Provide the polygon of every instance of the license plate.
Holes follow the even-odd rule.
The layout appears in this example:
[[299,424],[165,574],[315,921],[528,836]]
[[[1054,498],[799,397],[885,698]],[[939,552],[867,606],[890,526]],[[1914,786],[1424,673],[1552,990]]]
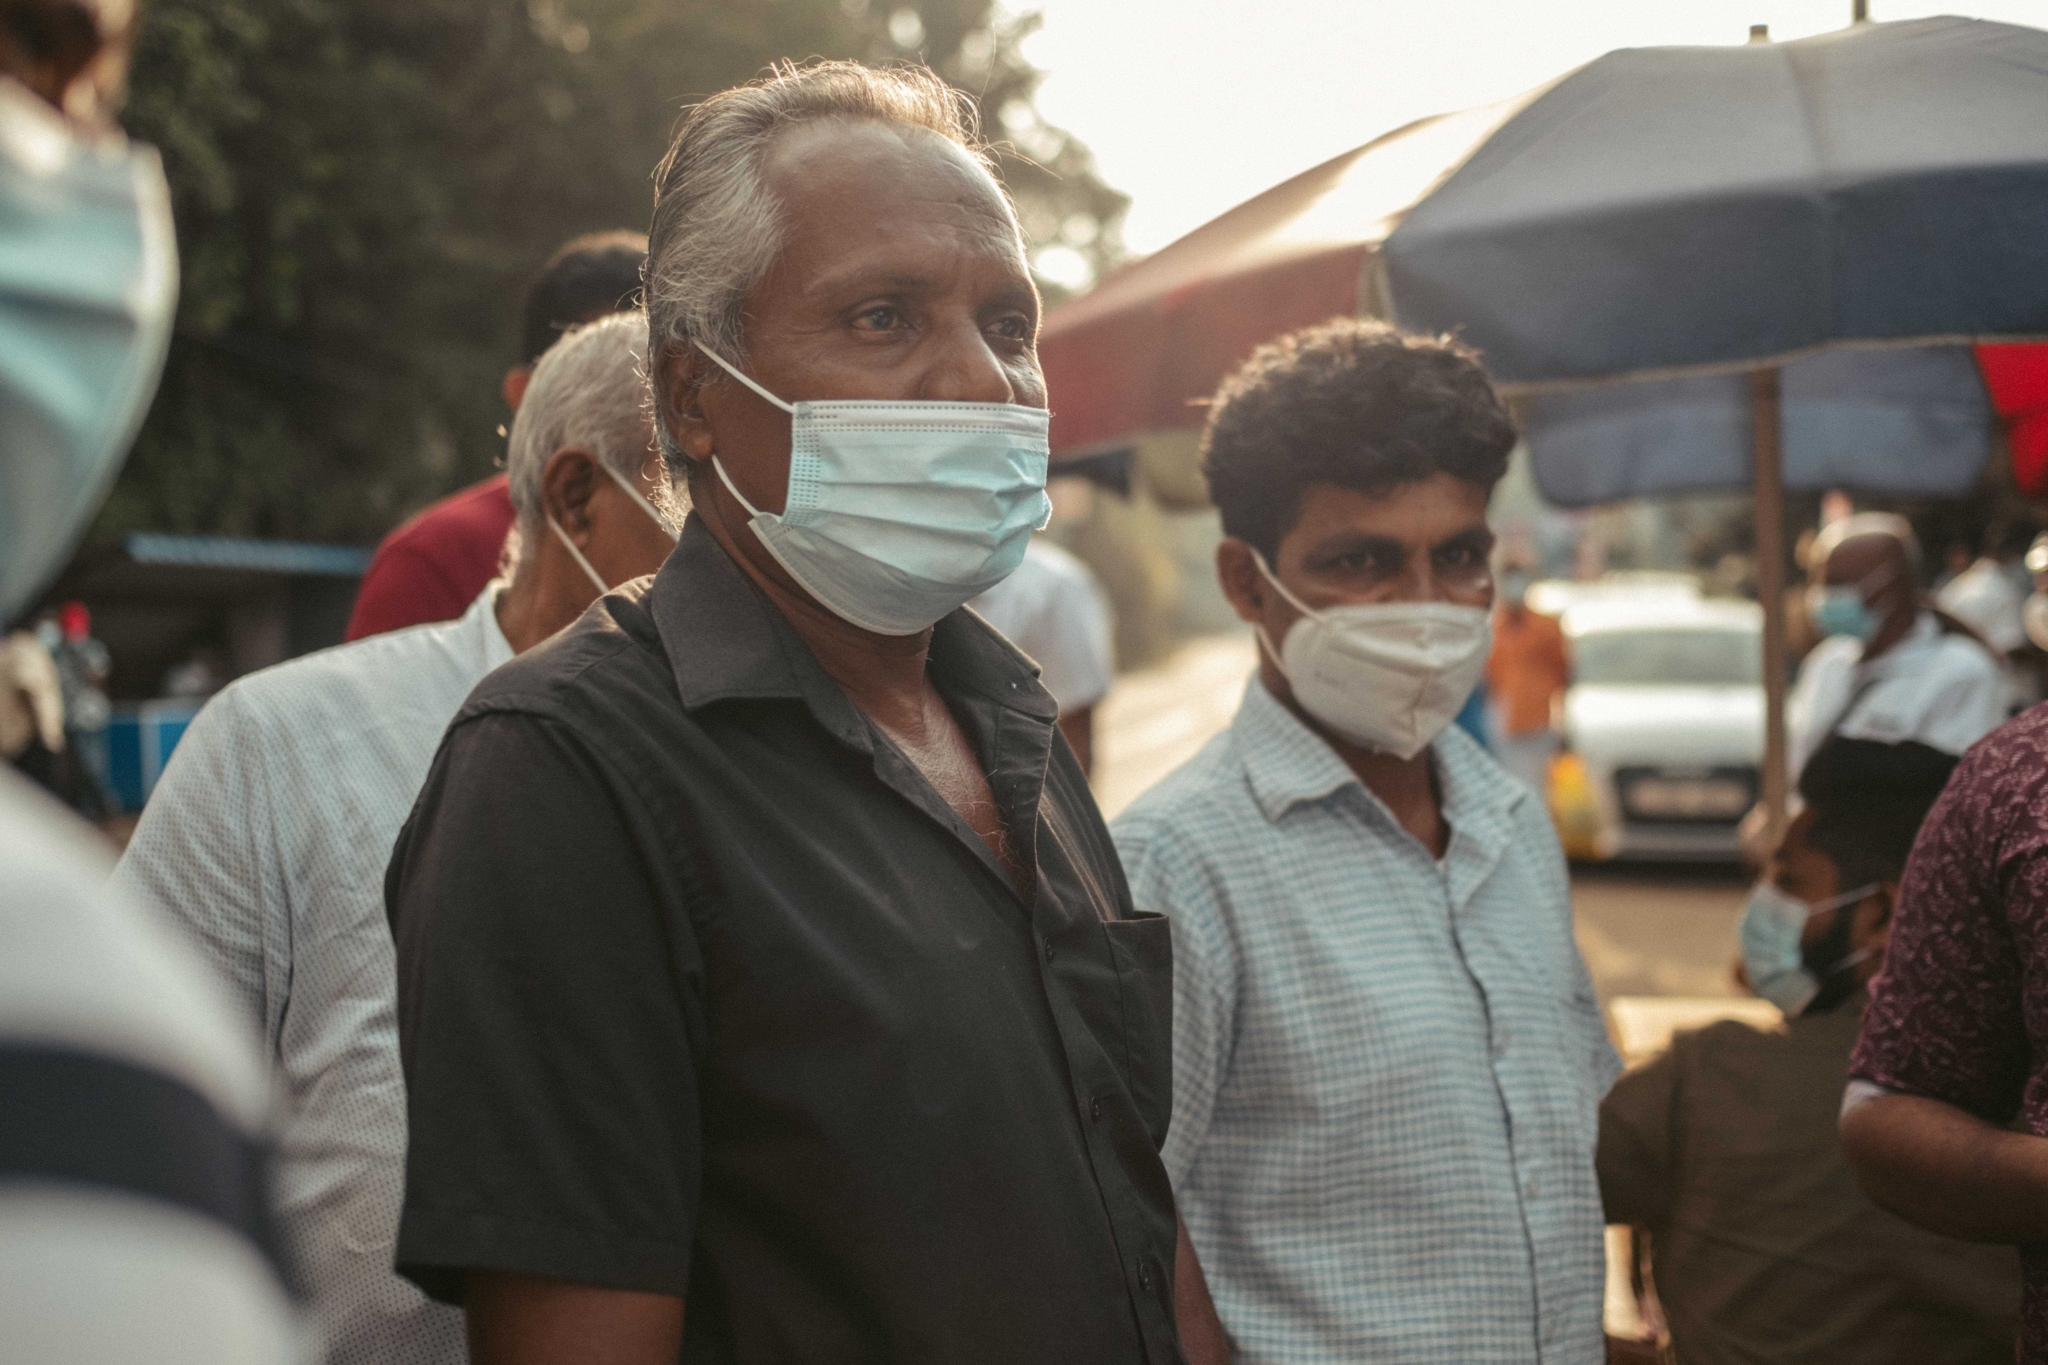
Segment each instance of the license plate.
[[1736,819],[1742,816],[1752,803],[1747,785],[1733,779],[1712,777],[1694,778],[1649,777],[1636,779],[1628,789],[1628,804],[1634,813],[1642,817],[1704,819],[1717,818]]

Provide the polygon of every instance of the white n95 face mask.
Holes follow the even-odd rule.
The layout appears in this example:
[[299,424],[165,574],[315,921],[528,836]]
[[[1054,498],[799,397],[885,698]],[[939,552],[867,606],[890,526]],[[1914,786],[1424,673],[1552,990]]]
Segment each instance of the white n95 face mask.
[[1259,635],[1287,678],[1297,701],[1310,715],[1353,744],[1410,759],[1427,747],[1461,710],[1485,666],[1491,643],[1491,617],[1484,609],[1437,602],[1398,602],[1343,605],[1320,611],[1308,607],[1279,580],[1256,549],[1254,559],[1269,583],[1301,613],[1278,650],[1261,626]]
[[1008,577],[1020,564],[1031,535],[1048,523],[1049,413],[1013,404],[851,400],[785,403],[707,348],[705,354],[762,398],[792,415],[792,445],[785,507],[780,514],[759,511],[740,493],[715,455],[712,466],[748,515],[753,533],[796,582],[832,612],[859,628],[890,636],[916,634]]

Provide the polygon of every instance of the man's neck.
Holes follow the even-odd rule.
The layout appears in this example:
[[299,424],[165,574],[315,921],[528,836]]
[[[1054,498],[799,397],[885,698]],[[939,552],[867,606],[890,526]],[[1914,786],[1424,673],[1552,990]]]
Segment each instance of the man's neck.
[[508,586],[501,591],[494,608],[499,627],[514,655],[524,653],[577,619],[595,597],[584,579],[571,584],[554,580],[558,577],[543,571],[537,553],[529,552],[521,559]]
[[1337,736],[1298,704],[1284,676],[1262,651],[1260,664],[1262,682],[1269,694],[1328,745],[1372,794],[1385,804],[1399,823],[1428,850],[1433,858],[1442,858],[1448,845],[1449,827],[1443,816],[1441,795],[1430,747],[1409,758],[1364,748]]
[[1887,620],[1878,632],[1865,644],[1861,657],[1862,662],[1873,661],[1891,650],[1903,640],[1917,621],[1922,607],[1916,602],[1911,609]]
[[786,572],[757,552],[758,541],[744,525],[736,527],[726,521],[723,501],[706,497],[695,504],[708,529],[735,564],[761,590],[812,652],[818,663],[860,709],[891,734],[920,732],[926,720],[927,664],[932,629],[907,636],[886,636],[860,629],[829,611],[791,581]]

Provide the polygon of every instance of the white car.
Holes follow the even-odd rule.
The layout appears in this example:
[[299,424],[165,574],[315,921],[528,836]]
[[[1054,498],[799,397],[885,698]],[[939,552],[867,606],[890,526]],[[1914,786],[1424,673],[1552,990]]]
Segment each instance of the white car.
[[1572,679],[1564,700],[1565,739],[1585,767],[1596,818],[1591,853],[1602,858],[1738,860],[1737,824],[1759,797],[1765,704],[1761,682],[1761,610],[1756,604],[1674,591],[1589,598],[1566,607],[1561,622],[1571,648]]

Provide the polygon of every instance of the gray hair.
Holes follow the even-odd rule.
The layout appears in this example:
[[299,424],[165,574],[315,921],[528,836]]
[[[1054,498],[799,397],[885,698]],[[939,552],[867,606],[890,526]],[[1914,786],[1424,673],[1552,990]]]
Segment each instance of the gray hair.
[[[661,358],[699,343],[736,364],[743,363],[742,314],[747,293],[772,264],[782,245],[784,226],[778,205],[764,184],[763,165],[778,134],[796,125],[833,119],[882,122],[927,130],[961,147],[994,170],[975,132],[974,101],[924,66],[876,69],[844,60],[779,66],[750,83],[716,94],[689,110],[656,172],[656,202],[649,238],[645,294],[656,371]],[[673,471],[682,457],[658,422],[657,435]]]
[[646,319],[637,311],[609,315],[566,332],[540,357],[513,422],[506,459],[509,493],[521,530],[530,534],[542,519],[542,476],[548,460],[568,446],[588,451],[637,487],[641,470],[652,453],[646,402]]

